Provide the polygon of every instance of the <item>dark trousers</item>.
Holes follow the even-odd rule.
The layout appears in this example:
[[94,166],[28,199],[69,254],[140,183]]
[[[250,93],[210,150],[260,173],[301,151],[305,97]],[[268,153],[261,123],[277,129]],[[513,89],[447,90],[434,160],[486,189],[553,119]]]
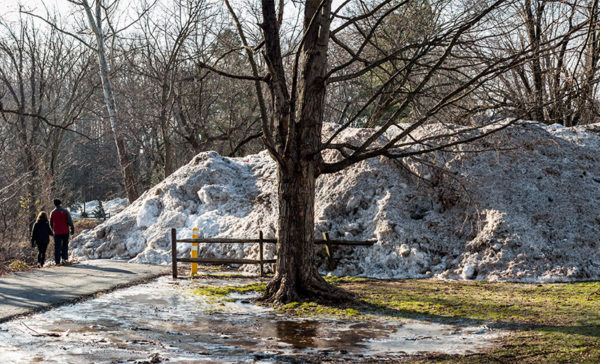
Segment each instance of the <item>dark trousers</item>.
[[44,242],[46,243],[39,243],[37,244],[38,250],[38,255],[37,260],[41,267],[42,266],[43,266],[45,262],[46,252],[48,244],[48,242]]
[[55,263],[60,265],[61,261],[61,257],[63,262],[66,262],[68,258],[68,246],[69,234],[60,234],[54,236],[54,241],[55,245],[54,247]]

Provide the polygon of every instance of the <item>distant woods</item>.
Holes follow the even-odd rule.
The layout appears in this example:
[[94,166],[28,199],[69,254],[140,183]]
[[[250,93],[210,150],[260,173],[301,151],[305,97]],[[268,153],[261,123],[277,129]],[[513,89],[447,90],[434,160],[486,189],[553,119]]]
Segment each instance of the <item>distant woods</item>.
[[[71,5],[59,13],[45,8],[23,8],[20,14],[0,18],[0,160],[4,167],[0,172],[0,230],[7,242],[21,239],[39,210],[50,209],[51,198],[58,195],[65,201],[86,201],[127,195],[126,186],[133,183],[137,195],[166,177],[201,151],[214,150],[229,156],[243,156],[263,149],[262,126],[275,108],[270,67],[262,55],[267,48],[260,26],[263,21],[260,2],[246,1],[225,2],[218,0],[107,1],[64,0]],[[354,0],[334,3],[327,60],[324,122],[348,123],[352,126],[376,127],[393,115],[397,123],[423,118],[434,120],[472,125],[489,118],[516,117],[569,126],[599,122],[600,104],[598,93],[600,38],[598,1],[507,1],[476,24],[463,29],[449,21],[457,10],[463,20],[489,2],[449,1]],[[294,79],[296,50],[303,45],[301,8],[290,3],[278,16],[282,61],[286,80]],[[433,104],[461,83],[461,93],[438,108]],[[399,93],[411,96],[410,106],[401,109]],[[462,32],[459,44],[451,33],[444,34],[446,25],[449,32]],[[106,94],[106,81],[111,84],[111,93]],[[483,71],[486,77],[473,77]],[[98,60],[101,52],[106,64]]]
[[[213,64],[237,42],[231,31],[223,27],[219,8],[201,1],[165,1],[123,16],[124,4],[90,2],[92,14],[95,18],[98,3],[102,28],[107,77],[112,85],[111,105],[116,117],[112,126],[103,87],[102,70],[98,60],[98,43],[81,4],[72,4],[72,14],[37,11],[10,18],[0,18],[0,159],[4,167],[0,173],[0,198],[3,208],[0,212],[0,230],[8,241],[22,237],[40,209],[51,209],[52,196],[61,196],[65,202],[86,201],[127,195],[114,132],[122,138],[126,155],[138,191],[142,192],[163,179],[200,152],[210,150],[231,156],[240,156],[261,150],[259,116],[254,92],[247,82],[228,81],[201,67],[202,63]],[[226,68],[236,70],[247,68],[242,57],[229,54]]]

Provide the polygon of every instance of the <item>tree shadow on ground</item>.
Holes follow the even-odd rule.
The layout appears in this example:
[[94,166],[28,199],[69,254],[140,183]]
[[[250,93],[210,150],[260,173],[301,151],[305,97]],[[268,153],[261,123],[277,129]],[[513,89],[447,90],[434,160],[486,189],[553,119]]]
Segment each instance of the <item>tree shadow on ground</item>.
[[132,274],[136,274],[135,272],[118,268],[108,267],[95,266],[82,264],[74,264],[70,266],[78,269],[99,270],[97,271],[110,272],[117,273]]
[[501,320],[493,320],[477,319],[461,315],[440,315],[420,312],[415,310],[392,308],[388,306],[364,301],[357,298],[355,301],[342,304],[320,303],[331,308],[345,309],[349,308],[356,309],[363,314],[409,319],[461,326],[480,326],[484,325],[492,328],[513,331],[533,331],[552,332],[573,335],[581,335],[593,338],[600,339],[600,324],[591,324],[586,325],[575,323],[572,325],[559,325],[524,323]]

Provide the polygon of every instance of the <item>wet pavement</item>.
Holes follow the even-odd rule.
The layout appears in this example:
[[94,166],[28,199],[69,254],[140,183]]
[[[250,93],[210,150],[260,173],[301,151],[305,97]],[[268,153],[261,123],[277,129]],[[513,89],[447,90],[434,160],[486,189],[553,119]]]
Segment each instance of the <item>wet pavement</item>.
[[[463,354],[481,351],[493,345],[493,341],[505,333],[482,326],[475,327],[450,325],[418,321],[380,319],[365,321],[342,320],[324,317],[309,320],[288,318],[268,308],[250,303],[251,295],[234,294],[224,299],[191,295],[190,281],[173,281],[166,276],[148,283],[115,291],[77,304],[64,306],[46,312],[0,324],[0,362],[19,363],[43,362],[48,363],[158,362],[165,361],[181,363],[244,362],[286,363],[330,361],[360,362],[364,360],[400,358],[426,352],[437,352]],[[248,280],[237,282],[228,280],[226,284],[247,284]],[[224,284],[211,280],[194,283],[211,284]]]
[[26,271],[13,273],[0,277],[0,323],[19,316],[48,309],[64,303],[72,302],[84,297],[141,282],[169,273],[169,267],[160,265],[132,264],[125,261],[107,260],[91,260],[75,264],[62,266],[53,266]]

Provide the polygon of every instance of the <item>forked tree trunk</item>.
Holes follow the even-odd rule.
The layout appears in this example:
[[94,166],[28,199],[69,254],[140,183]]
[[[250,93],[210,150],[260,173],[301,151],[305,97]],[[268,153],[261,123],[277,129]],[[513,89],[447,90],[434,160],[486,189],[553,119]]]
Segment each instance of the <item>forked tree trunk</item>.
[[304,40],[297,70],[294,64],[292,77],[299,83],[292,82],[291,97],[288,92],[279,43],[279,29],[273,0],[263,0],[263,8],[266,57],[272,77],[271,90],[275,100],[274,112],[277,126],[270,132],[275,135],[276,145],[271,151],[278,163],[278,194],[279,206],[276,274],[267,287],[263,300],[275,303],[284,303],[309,299],[315,299],[337,301],[351,298],[350,293],[329,284],[319,275],[314,257],[314,220],[315,184],[321,160],[321,134],[326,86],[325,81],[329,35],[331,0],[310,0],[305,2]]

